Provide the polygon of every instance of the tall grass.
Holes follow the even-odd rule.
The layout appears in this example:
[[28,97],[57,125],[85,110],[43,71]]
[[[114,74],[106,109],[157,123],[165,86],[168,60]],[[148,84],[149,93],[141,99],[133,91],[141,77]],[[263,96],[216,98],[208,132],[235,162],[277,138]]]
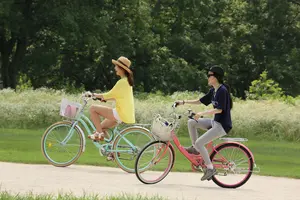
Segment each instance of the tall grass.
[[[247,137],[256,137],[269,140],[284,140],[297,142],[300,141],[300,123],[298,123],[300,116],[300,98],[296,98],[293,104],[288,104],[277,100],[267,101],[244,101],[235,99],[232,111],[233,129],[230,133],[230,136]],[[77,102],[80,100],[80,94],[75,95],[67,94],[61,91],[42,88],[35,90],[28,90],[21,92],[16,92],[10,89],[0,90],[0,127],[5,128],[43,128],[48,126],[53,123],[62,119],[59,115],[59,108],[61,100],[64,97]],[[198,99],[202,94],[194,92],[180,92],[167,96],[160,94],[136,94],[135,99],[136,117],[137,123],[151,123],[154,115],[158,113],[166,117],[172,112],[171,104],[176,100],[187,99]],[[180,135],[188,135],[186,123],[187,119],[186,115],[189,108],[195,111],[199,111],[212,108],[211,106],[207,107],[203,105],[186,105],[178,107],[175,111],[182,114],[181,125],[179,132]],[[89,116],[88,107],[92,104],[101,104],[113,107],[115,103],[104,103],[90,101],[84,113]]]

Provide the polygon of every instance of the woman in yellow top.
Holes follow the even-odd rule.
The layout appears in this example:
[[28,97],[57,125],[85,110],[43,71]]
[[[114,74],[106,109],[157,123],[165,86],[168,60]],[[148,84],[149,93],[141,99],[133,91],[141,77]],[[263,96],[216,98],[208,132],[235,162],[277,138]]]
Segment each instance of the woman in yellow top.
[[[112,108],[99,105],[92,105],[90,109],[90,116],[92,121],[96,128],[96,132],[88,138],[98,141],[96,140],[103,140],[107,135],[106,129],[113,127],[118,123],[124,122],[125,123],[135,123],[135,112],[134,107],[133,88],[132,90],[134,80],[133,79],[133,74],[130,68],[131,62],[128,58],[121,56],[116,60],[112,59],[112,63],[115,65],[115,69],[116,75],[121,77],[110,91],[106,93],[100,94],[94,93],[91,95],[104,100],[116,100],[116,106],[113,110]],[[101,122],[100,116],[106,118]]]

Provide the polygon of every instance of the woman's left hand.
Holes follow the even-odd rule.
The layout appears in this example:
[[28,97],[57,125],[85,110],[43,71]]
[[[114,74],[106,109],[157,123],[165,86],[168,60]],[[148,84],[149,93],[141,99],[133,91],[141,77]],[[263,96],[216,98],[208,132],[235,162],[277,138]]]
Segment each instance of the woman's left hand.
[[102,94],[100,94],[99,93],[98,98],[104,100],[104,98]]
[[195,114],[197,115],[193,116],[195,117],[193,118],[197,120],[204,115],[204,113],[203,112],[199,112]]

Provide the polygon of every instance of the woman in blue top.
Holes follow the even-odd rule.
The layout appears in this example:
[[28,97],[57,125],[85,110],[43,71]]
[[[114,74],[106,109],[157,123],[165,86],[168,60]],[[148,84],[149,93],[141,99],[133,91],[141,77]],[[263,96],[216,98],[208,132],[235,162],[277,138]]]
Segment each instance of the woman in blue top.
[[[232,128],[231,113],[231,109],[233,105],[232,100],[230,94],[230,90],[229,86],[223,83],[224,72],[222,68],[218,66],[214,66],[209,69],[208,76],[208,84],[212,87],[206,95],[199,99],[193,100],[188,100],[176,101],[179,105],[188,104],[203,104],[207,106],[211,103],[213,105],[213,109],[202,112],[197,112],[193,119],[188,120],[188,128],[192,143],[192,146],[185,149],[191,154],[198,154],[200,153],[204,160],[207,168],[201,180],[210,180],[213,175],[217,174],[217,173],[213,166],[211,161],[207,150],[205,147],[206,144],[215,139],[223,136],[227,134]],[[197,127],[208,131],[198,138]],[[214,115],[214,119],[204,118],[199,118],[205,115]]]

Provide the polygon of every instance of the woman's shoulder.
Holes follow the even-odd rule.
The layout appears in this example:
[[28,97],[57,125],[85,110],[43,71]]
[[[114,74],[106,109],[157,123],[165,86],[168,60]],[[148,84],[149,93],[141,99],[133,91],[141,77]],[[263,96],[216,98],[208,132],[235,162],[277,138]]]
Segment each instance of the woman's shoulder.
[[120,79],[116,82],[115,86],[116,85],[124,85],[128,84],[127,77],[125,77]]
[[218,90],[217,92],[222,93],[228,93],[228,91],[225,85],[222,84]]

